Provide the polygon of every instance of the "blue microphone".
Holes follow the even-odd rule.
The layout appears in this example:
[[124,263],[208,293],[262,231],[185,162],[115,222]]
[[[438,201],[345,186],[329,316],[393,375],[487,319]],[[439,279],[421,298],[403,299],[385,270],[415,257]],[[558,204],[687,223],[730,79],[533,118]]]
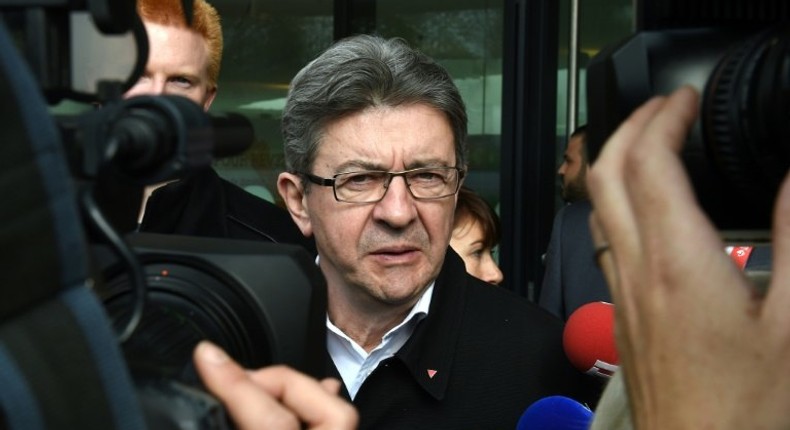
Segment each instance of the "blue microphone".
[[527,408],[520,418],[517,424],[516,430],[587,430],[591,424],[594,414],[589,408],[574,400],[564,396],[549,396],[541,399],[535,402]]

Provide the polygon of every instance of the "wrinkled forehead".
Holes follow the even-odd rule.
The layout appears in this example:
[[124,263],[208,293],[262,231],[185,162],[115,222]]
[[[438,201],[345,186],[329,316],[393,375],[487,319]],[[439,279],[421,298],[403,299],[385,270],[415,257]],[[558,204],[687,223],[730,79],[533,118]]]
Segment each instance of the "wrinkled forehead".
[[371,108],[330,122],[324,129],[314,162],[315,167],[327,167],[331,169],[341,169],[356,168],[368,170],[402,170],[430,166],[455,166],[455,151],[454,136],[448,121],[443,113],[432,107],[423,105],[411,105],[398,107],[381,107]]

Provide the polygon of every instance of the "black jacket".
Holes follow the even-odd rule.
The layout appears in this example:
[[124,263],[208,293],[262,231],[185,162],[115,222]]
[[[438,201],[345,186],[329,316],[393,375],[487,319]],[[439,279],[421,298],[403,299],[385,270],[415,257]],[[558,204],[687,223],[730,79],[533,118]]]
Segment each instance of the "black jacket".
[[[419,323],[409,341],[392,357],[382,362],[361,386],[354,401],[361,417],[359,429],[514,429],[520,416],[529,405],[546,395],[565,395],[594,404],[600,393],[600,384],[589,376],[576,371],[565,357],[562,345],[563,322],[543,309],[503,288],[490,285],[467,274],[462,259],[449,249],[444,265],[436,282],[428,316]],[[330,358],[330,374],[339,378],[339,374]],[[432,378],[428,370],[436,370]]]
[[222,178],[213,170],[209,168],[195,173],[185,178],[158,188],[148,199],[144,216],[139,230],[143,232],[186,235],[206,237],[254,240],[302,245],[314,254],[316,249],[312,240],[304,237],[286,210],[272,203],[251,194],[234,184]]

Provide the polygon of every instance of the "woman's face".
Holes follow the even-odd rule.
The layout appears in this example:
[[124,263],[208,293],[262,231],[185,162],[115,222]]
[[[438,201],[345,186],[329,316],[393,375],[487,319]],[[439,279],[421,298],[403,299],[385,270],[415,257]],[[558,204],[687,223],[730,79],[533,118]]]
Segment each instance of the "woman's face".
[[453,230],[450,242],[451,247],[461,256],[465,264],[467,272],[476,277],[490,283],[495,284],[501,283],[503,279],[503,275],[492,255],[493,250],[485,245],[484,235],[483,230],[479,222],[475,220],[469,219],[461,223]]

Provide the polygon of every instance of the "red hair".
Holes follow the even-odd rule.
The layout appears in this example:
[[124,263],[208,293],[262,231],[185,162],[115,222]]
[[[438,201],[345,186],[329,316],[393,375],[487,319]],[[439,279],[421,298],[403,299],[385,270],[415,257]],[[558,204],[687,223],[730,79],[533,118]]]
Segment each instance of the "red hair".
[[[219,75],[223,46],[223,38],[220,17],[216,9],[204,0],[194,0],[192,24],[190,28],[202,36],[206,42],[209,54],[208,75],[210,83],[216,87]],[[137,0],[137,11],[143,21],[149,22],[161,25],[187,28],[187,25],[181,0]]]

